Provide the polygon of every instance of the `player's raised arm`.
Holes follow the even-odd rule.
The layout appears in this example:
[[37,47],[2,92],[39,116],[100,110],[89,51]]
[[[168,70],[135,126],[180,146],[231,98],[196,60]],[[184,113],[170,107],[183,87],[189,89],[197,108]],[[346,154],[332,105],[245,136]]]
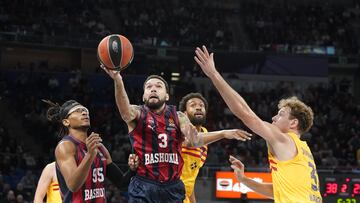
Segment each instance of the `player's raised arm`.
[[127,95],[120,71],[116,71],[107,69],[104,65],[101,65],[101,68],[114,80],[115,92],[115,98],[118,109],[122,118],[126,123],[130,123],[131,122],[138,117],[140,112],[139,107],[135,105],[131,105],[129,101],[128,95]]
[[236,116],[243,121],[245,125],[251,129],[254,132],[262,137],[271,144],[271,143],[282,142],[288,142],[289,140],[287,136],[278,129],[267,122],[261,120],[252,110],[248,105],[244,99],[229,85],[215,68],[214,57],[213,53],[209,54],[209,53],[204,45],[202,49],[198,48],[196,50],[196,55],[194,58],[205,74],[209,77],[216,88],[230,109],[234,114]]

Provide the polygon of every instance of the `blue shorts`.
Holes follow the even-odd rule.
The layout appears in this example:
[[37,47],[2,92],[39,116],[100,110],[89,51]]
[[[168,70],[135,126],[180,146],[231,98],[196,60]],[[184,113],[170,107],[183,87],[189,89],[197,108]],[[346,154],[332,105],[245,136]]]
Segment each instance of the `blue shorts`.
[[169,183],[161,183],[157,182],[138,176],[134,176],[131,181],[128,188],[129,199],[128,203],[182,203],[185,198],[185,188],[183,183],[180,179]]

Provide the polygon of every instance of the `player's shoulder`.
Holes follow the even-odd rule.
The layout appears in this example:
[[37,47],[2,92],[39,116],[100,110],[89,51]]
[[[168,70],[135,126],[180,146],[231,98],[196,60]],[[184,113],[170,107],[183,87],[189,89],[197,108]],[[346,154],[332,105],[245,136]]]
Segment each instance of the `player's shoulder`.
[[61,153],[59,154],[65,154],[72,153],[76,151],[76,147],[74,143],[72,141],[68,140],[61,140],[57,145],[55,149],[55,154]]
[[45,169],[46,169],[50,170],[55,169],[56,165],[55,167],[55,162],[56,161],[52,162],[46,165]]

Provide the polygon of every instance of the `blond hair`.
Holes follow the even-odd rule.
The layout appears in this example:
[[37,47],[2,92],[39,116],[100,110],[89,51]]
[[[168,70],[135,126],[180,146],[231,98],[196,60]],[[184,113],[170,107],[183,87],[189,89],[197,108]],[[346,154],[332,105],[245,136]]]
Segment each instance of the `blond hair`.
[[307,105],[294,96],[295,97],[285,98],[287,99],[282,99],[279,101],[278,108],[280,109],[284,107],[289,107],[290,109],[290,119],[297,119],[299,123],[298,125],[298,129],[301,135],[302,134],[308,132],[309,130],[313,124],[314,115],[312,109]]

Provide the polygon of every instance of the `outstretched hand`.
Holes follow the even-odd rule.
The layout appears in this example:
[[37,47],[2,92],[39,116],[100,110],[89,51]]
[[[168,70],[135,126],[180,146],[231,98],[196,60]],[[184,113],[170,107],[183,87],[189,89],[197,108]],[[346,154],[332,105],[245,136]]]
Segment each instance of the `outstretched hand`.
[[198,47],[197,47],[195,51],[196,55],[194,58],[197,63],[201,68],[204,73],[209,77],[213,76],[217,71],[215,67],[214,58],[214,53],[209,54],[209,53],[206,47],[202,45],[202,49]]
[[237,180],[241,182],[245,177],[244,172],[244,168],[245,168],[243,163],[241,161],[230,155],[229,160],[231,164],[231,167],[234,171],[235,175],[237,179]]
[[122,78],[120,74],[120,71],[111,70],[106,68],[102,63],[100,66],[113,80],[119,79],[123,79]]
[[251,140],[251,138],[252,134],[251,134],[246,131],[238,129],[234,129],[232,130],[223,130],[224,136],[227,139],[235,139],[243,141],[250,140]]

